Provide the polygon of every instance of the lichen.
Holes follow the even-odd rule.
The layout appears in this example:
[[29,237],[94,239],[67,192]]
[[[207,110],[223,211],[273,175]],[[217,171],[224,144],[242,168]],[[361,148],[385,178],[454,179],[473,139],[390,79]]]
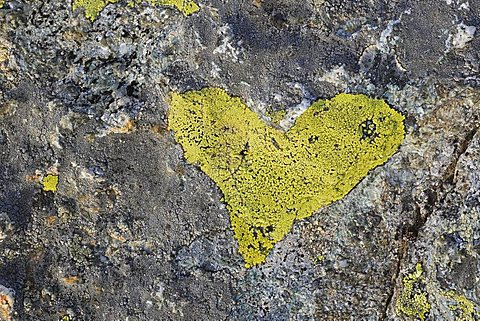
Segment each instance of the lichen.
[[49,174],[43,178],[41,182],[43,187],[44,192],[45,191],[49,191],[56,192],[58,183],[58,175],[53,175]]
[[285,118],[286,114],[287,114],[285,110],[268,110],[266,114],[270,119],[271,122],[276,125],[279,125],[281,121]]
[[2,8],[6,2],[6,0],[0,0],[0,8]]
[[73,0],[72,4],[73,10],[75,10],[79,8],[84,8],[85,12],[85,16],[92,21],[96,19],[96,18],[103,9],[110,3],[115,3],[119,1],[120,0]]
[[316,265],[320,264],[321,263],[325,260],[325,256],[323,255],[320,255],[316,256],[313,260],[313,264]]
[[[92,21],[96,19],[99,14],[108,4],[112,3],[116,3],[120,0],[73,0],[73,10],[76,10],[78,8],[84,8],[85,12],[85,16]],[[181,12],[186,16],[193,14],[199,10],[199,6],[195,2],[191,0],[145,0],[152,5],[169,6],[177,8]],[[142,2],[142,0],[133,0],[127,3],[130,7]]]
[[463,295],[459,294],[453,290],[450,290],[443,293],[445,297],[455,302],[455,304],[449,305],[450,310],[456,314],[455,321],[474,321],[476,320],[475,316],[480,317],[477,313],[474,303],[468,299]]
[[395,152],[404,138],[403,116],[388,106],[384,101],[370,98],[363,95],[341,94],[330,100],[319,100],[311,105],[296,121],[295,125],[286,134],[267,125],[239,99],[218,88],[206,88],[199,91],[190,91],[183,94],[172,92],[169,100],[170,108],[168,118],[169,128],[174,131],[176,140],[182,145],[187,161],[197,165],[214,180],[224,194],[223,199],[230,213],[231,224],[247,267],[262,263],[274,245],[286,235],[295,221],[310,216],[319,208],[343,197],[373,168],[386,162]]
[[200,9],[196,2],[189,0],[149,0],[152,4],[157,5],[168,6],[175,7],[176,8],[186,16],[190,15],[196,12]]
[[409,317],[417,317],[421,320],[424,321],[426,315],[430,310],[431,306],[427,298],[427,292],[424,290],[425,284],[423,276],[423,269],[421,264],[417,262],[414,272],[404,277],[402,281],[403,285],[403,289],[396,302],[396,310],[397,314],[404,314]]

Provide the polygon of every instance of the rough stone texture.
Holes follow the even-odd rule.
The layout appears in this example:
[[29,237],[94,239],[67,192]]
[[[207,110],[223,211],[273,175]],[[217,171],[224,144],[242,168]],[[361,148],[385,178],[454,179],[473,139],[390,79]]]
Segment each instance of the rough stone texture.
[[[478,131],[480,111],[480,0],[374,0],[370,1],[316,0],[303,3],[290,0],[198,0],[201,11],[187,18],[174,9],[141,5],[131,8],[124,3],[108,5],[92,24],[80,10],[71,11],[71,1],[49,0],[44,1],[10,0],[0,10],[0,285],[12,295],[13,309],[1,311],[0,318],[18,320],[138,320],[412,320],[416,317],[399,314],[395,304],[402,290],[402,277],[413,272],[417,263],[423,265],[424,279],[421,291],[426,291],[431,307],[427,320],[478,320],[480,312],[480,135]],[[166,124],[166,94],[172,90],[199,89],[206,86],[220,86],[241,97],[255,111],[266,117],[267,110],[285,110],[293,118],[316,98],[329,98],[340,92],[360,93],[382,98],[406,116],[406,140],[386,165],[373,170],[348,196],[295,225],[291,233],[275,247],[264,265],[246,270],[230,228],[228,214],[217,186],[196,167],[186,163]],[[464,319],[445,292],[453,290],[475,304],[476,314]],[[59,174],[59,184],[56,193],[43,191],[39,180],[47,174]],[[285,128],[294,120],[286,119]]]

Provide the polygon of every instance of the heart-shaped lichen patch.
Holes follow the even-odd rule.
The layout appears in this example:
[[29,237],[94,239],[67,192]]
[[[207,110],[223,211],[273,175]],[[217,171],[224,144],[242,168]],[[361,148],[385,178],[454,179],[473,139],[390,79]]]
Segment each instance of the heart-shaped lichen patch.
[[340,94],[330,100],[318,100],[296,119],[295,125],[285,133],[266,124],[237,97],[233,97],[220,88],[206,88],[199,91],[190,91],[183,94],[173,92],[170,97],[169,128],[174,131],[176,140],[182,145],[187,161],[197,165],[214,180],[224,194],[224,200],[230,213],[231,223],[242,254],[248,267],[264,262],[266,257],[275,244],[287,234],[296,220],[308,217],[321,207],[342,198],[372,169],[386,162],[395,152],[404,138],[403,116],[391,108],[382,100],[368,98],[364,95]]

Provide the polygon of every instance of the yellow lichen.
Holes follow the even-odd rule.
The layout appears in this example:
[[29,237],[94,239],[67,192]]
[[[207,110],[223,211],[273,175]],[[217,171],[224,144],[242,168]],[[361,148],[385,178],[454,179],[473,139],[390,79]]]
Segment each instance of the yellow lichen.
[[325,256],[323,255],[320,255],[316,256],[313,260],[313,264],[315,265],[319,264],[325,260]]
[[[92,21],[96,19],[99,14],[108,4],[112,3],[116,3],[120,0],[73,0],[73,10],[80,8],[84,8],[85,12],[85,16]],[[184,14],[186,16],[190,15],[198,11],[199,7],[194,1],[190,0],[145,0],[152,5],[169,6],[174,7]],[[133,0],[128,2],[128,6],[132,7],[137,4],[143,1],[141,0]]]
[[455,321],[474,321],[476,320],[475,316],[480,317],[477,313],[475,306],[476,305],[464,296],[452,290],[443,293],[445,297],[455,302],[456,303],[449,306],[450,310],[456,313]]
[[285,110],[281,110],[275,111],[271,110],[266,113],[266,114],[270,119],[270,121],[274,124],[279,125],[281,121],[285,118],[286,114],[287,114]]
[[45,191],[49,191],[56,192],[58,183],[58,175],[53,175],[49,174],[43,178],[41,182],[43,187],[44,192]]
[[237,97],[232,97],[220,88],[206,88],[199,91],[192,91],[182,94],[175,92],[170,95],[169,128],[175,132],[176,139],[183,147],[186,159],[190,162],[197,165],[214,180],[224,194],[224,200],[230,213],[232,226],[247,267],[262,263],[274,245],[286,235],[296,220],[308,217],[321,207],[343,197],[373,168],[384,163],[394,154],[404,137],[403,116],[391,108],[382,100],[371,99],[363,95],[341,94],[330,100],[320,100],[314,103],[297,119],[295,124],[288,132],[284,133],[267,125]]
[[431,306],[427,298],[427,292],[423,289],[425,285],[422,275],[423,273],[423,269],[421,264],[417,262],[414,272],[404,277],[402,281],[403,285],[402,291],[396,302],[396,310],[397,314],[404,314],[409,317],[417,317],[423,321],[425,320],[425,316],[430,310]]
[[200,9],[198,5],[193,1],[189,0],[150,0],[152,4],[166,6],[171,6],[176,8],[186,16],[190,15],[196,12]]
[[119,1],[120,0],[73,0],[72,6],[74,11],[78,8],[84,8],[85,12],[85,16],[92,21],[93,21],[104,8],[107,4],[111,3],[115,3]]
[[6,0],[0,0],[0,8],[2,8],[6,2]]

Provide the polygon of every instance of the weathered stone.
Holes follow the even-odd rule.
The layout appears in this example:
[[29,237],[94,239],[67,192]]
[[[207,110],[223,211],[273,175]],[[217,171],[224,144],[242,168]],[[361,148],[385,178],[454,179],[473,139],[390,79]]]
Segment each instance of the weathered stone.
[[[71,1],[0,0],[0,121],[0,214],[0,254],[0,282],[9,292],[6,314],[13,320],[412,320],[476,320],[480,311],[480,135],[478,131],[480,115],[480,7],[477,0],[370,1],[320,0],[303,2],[288,0],[197,0],[200,9],[187,17],[175,8],[148,1],[129,6],[127,1],[110,1],[91,22],[82,8],[73,10]],[[274,246],[264,263],[246,270],[230,225],[228,209],[216,184],[196,166],[188,163],[168,127],[168,93],[203,89],[217,86],[240,98],[260,119],[285,132],[316,99],[328,100],[340,93],[362,94],[383,100],[405,116],[405,138],[399,149],[385,165],[375,168],[344,198],[293,224],[292,231]],[[420,310],[397,308],[399,300],[409,307],[420,307],[406,301],[417,293],[429,301]],[[404,279],[416,273],[418,265],[422,267],[421,280],[407,293]],[[48,175],[59,175],[55,191],[44,189],[41,180]]]

